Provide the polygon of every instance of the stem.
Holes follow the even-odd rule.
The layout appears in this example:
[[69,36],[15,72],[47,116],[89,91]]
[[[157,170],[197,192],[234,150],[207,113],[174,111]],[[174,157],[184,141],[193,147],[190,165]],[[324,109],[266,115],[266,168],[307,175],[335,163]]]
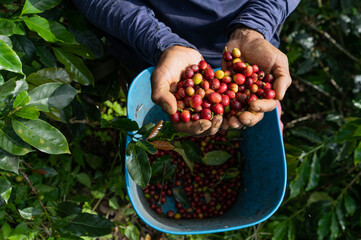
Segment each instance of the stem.
[[[38,197],[38,192],[36,188],[35,190],[35,188],[26,174],[20,169],[19,170],[19,171],[22,175],[30,187],[34,195]],[[46,208],[43,203],[42,200],[41,200],[38,198],[40,204],[46,216],[51,223],[52,221],[52,220],[49,215],[46,209]]]
[[92,211],[95,211],[98,206],[102,200],[103,200],[104,196],[98,200],[92,209]]
[[334,204],[337,203],[337,202],[348,190],[356,181],[359,177],[360,179],[361,174],[361,170],[352,180],[342,191],[335,201],[334,200]]
[[94,122],[89,120],[89,119],[86,118],[86,119],[79,120],[75,118],[71,118],[69,121],[70,124],[86,124],[92,126],[98,126],[101,124],[98,122],[94,121]]
[[339,44],[337,42],[334,38],[331,37],[329,33],[322,30],[318,29],[316,25],[315,25],[311,22],[306,20],[306,24],[307,24],[314,30],[320,34],[328,40],[338,49],[351,59],[359,64],[361,64],[361,60],[360,60],[354,56]]

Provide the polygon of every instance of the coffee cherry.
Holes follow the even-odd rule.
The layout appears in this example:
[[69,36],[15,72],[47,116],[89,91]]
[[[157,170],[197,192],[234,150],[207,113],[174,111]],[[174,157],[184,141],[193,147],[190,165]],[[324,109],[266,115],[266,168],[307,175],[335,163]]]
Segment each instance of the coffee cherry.
[[239,61],[239,62],[234,63],[233,65],[233,69],[236,73],[240,73],[245,69],[246,69],[247,66],[246,65],[244,62]]
[[229,98],[230,99],[234,99],[236,97],[236,93],[232,90],[228,90],[225,92],[225,96],[226,94]]
[[185,106],[184,102],[179,100],[178,102],[177,100],[177,108],[178,110],[182,110],[186,107]]
[[206,120],[210,120],[212,117],[212,113],[210,109],[203,109],[201,112],[201,118]]
[[185,79],[192,78],[194,74],[194,72],[191,68],[187,68],[185,72],[184,71],[184,75]]
[[205,60],[201,60],[198,64],[200,72],[201,71],[207,70],[206,69],[208,66],[207,62]]
[[191,78],[187,78],[189,79],[184,80],[183,85],[182,84],[183,88],[191,87],[195,87],[193,86],[195,85],[193,80]]
[[219,84],[221,85],[220,86],[217,90],[217,92],[221,94],[225,92],[228,88],[227,84],[223,82]]
[[248,99],[247,102],[248,100],[248,104],[250,104],[252,102],[257,100],[258,99],[256,95],[255,94],[251,94]]
[[193,76],[192,80],[193,80],[195,85],[197,85],[201,83],[203,79],[203,77],[201,73],[197,73]]
[[224,60],[230,62],[228,61],[232,61],[233,58],[231,52],[227,51],[226,50],[223,54],[223,58]]
[[230,102],[231,109],[236,110],[236,111],[241,110],[242,106],[241,102],[237,100],[234,100]]
[[265,99],[271,99],[275,98],[276,94],[274,90],[270,89],[267,90],[266,89],[263,95]]
[[220,82],[217,78],[213,78],[215,79],[210,80],[210,88],[214,90],[217,90],[220,86]]
[[194,71],[192,72],[197,73],[199,70],[199,66],[197,64],[193,64],[189,67]]
[[171,121],[175,123],[179,123],[181,119],[180,118],[180,112],[177,112],[172,115],[171,116]]
[[253,71],[255,73],[256,73],[260,70],[259,69],[258,65],[252,65]]
[[196,94],[201,96],[202,100],[204,98],[205,94],[205,90],[201,88],[199,88],[196,92]]
[[240,73],[236,73],[233,77],[233,81],[238,85],[241,85],[245,83],[245,77],[244,75]]
[[201,88],[205,90],[205,91],[209,89],[210,87],[210,85],[208,81],[207,80],[203,80],[201,83]]
[[245,68],[242,72],[245,77],[249,77],[253,74],[253,70],[252,66],[247,66],[246,69]]
[[228,84],[232,82],[232,78],[229,76],[225,76],[222,78],[222,82]]
[[272,84],[268,82],[264,83],[262,88],[266,91],[267,90],[272,89]]
[[201,96],[196,94],[195,96],[194,94],[190,100],[190,105],[193,109],[194,108],[201,106],[202,102],[202,98]]
[[210,109],[211,107],[211,103],[206,99],[205,98],[202,102],[202,105],[201,105],[203,109]]
[[223,108],[222,104],[218,103],[218,104],[213,105],[212,109],[215,114],[223,114],[224,109]]
[[231,82],[228,86],[228,89],[234,92],[234,93],[238,92],[238,85],[237,84],[232,82],[232,84]]
[[201,119],[201,116],[199,112],[192,114],[192,118],[191,116],[192,121],[196,121]]
[[178,93],[180,98],[183,99],[181,98],[185,98],[186,94],[186,92],[184,88],[180,88],[179,90],[178,88]]
[[212,68],[208,68],[204,70],[204,75],[206,79],[210,80],[214,79],[215,75],[215,73],[213,69]]
[[272,74],[268,74],[264,77],[263,81],[267,83],[272,83],[274,79],[273,75]]
[[240,58],[241,56],[241,51],[237,48],[233,48],[232,52],[232,56],[235,58]]
[[224,73],[222,70],[217,70],[215,73],[215,77],[220,80],[224,77],[225,74]]
[[185,110],[181,113],[180,117],[183,123],[184,122],[188,122],[190,120],[191,116],[190,112],[188,111],[190,110]]
[[195,91],[193,87],[187,87],[186,90],[186,94],[189,96],[193,96],[195,93]]
[[222,98],[220,94],[216,92],[211,93],[208,97],[208,100],[212,103],[217,103],[221,102]]

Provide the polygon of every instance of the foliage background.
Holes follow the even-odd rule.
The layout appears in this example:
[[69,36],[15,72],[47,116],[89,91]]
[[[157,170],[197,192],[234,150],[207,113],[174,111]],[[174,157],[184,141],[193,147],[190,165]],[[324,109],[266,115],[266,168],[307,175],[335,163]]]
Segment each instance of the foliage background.
[[[0,128],[3,132],[16,130],[15,125],[8,126],[9,121],[43,121],[51,125],[52,135],[58,128],[66,140],[65,148],[57,152],[48,152],[34,143],[42,139],[34,138],[12,142],[0,140],[0,239],[200,239],[361,239],[361,233],[361,166],[361,92],[361,3],[356,0],[303,0],[283,25],[281,50],[288,54],[293,82],[282,103],[283,107],[284,137],[288,167],[288,187],[284,202],[274,216],[265,222],[251,228],[209,235],[178,236],[160,233],[144,225],[136,215],[127,198],[124,180],[124,129],[102,127],[101,119],[110,120],[118,117],[125,118],[126,80],[134,78],[134,73],[123,67],[108,52],[108,43],[102,34],[81,17],[70,1],[62,0],[24,1],[0,0]],[[50,91],[48,96],[37,98],[34,89],[41,85]],[[40,109],[35,109],[26,96],[45,101]],[[33,152],[20,153],[16,145],[31,144]],[[61,101],[53,101],[56,88],[59,97]],[[37,131],[42,134],[48,130],[40,127]],[[50,138],[48,144],[59,150]],[[18,107],[14,107],[21,99],[25,99]],[[9,65],[4,59],[13,61]]]

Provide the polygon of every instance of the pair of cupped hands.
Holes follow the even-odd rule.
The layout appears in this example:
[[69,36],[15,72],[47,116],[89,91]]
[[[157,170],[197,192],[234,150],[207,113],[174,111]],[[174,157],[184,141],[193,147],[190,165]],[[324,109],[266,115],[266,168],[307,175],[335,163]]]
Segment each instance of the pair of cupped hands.
[[[233,116],[227,120],[220,115],[216,115],[210,120],[201,119],[194,122],[180,123],[174,124],[177,131],[190,133],[195,136],[208,135],[213,135],[221,129],[249,127],[253,126],[263,118],[265,112],[271,111],[276,108],[278,100],[282,100],[288,87],[290,86],[291,80],[287,56],[271,44],[258,32],[247,28],[241,28],[234,31],[231,35],[226,47],[231,50],[234,48],[240,48],[242,55],[242,60],[251,64],[257,64],[266,74],[271,72],[275,79],[273,83],[273,88],[276,93],[276,99],[259,99],[250,103],[250,109],[241,114],[239,118]],[[202,55],[195,49],[175,45],[165,50],[162,54],[156,67],[151,76],[152,94],[152,98],[153,102],[161,106],[164,111],[169,115],[174,114],[177,110],[177,101],[173,93],[176,91],[177,83],[186,67],[197,63],[203,59]],[[224,60],[222,63],[222,69],[226,69]]]

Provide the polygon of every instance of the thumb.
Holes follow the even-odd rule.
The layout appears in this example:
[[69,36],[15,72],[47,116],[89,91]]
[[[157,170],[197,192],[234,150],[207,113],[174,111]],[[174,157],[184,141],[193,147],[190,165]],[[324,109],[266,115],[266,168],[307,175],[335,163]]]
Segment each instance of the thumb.
[[152,101],[162,107],[162,108],[166,113],[170,115],[174,114],[177,110],[177,102],[175,97],[170,91],[170,87],[169,82],[165,81],[156,81],[153,77],[152,86],[152,93],[151,98],[152,96]]

